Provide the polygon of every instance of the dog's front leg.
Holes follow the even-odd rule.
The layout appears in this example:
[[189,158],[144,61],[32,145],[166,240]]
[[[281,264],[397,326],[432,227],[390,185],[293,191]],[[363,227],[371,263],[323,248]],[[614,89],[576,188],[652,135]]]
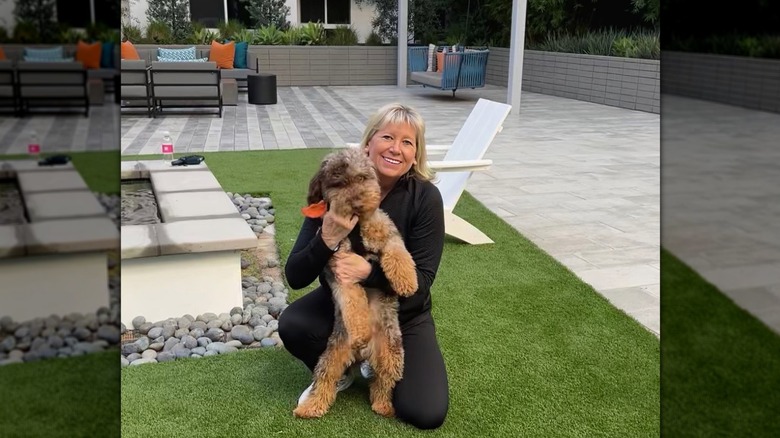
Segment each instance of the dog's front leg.
[[404,297],[413,295],[417,291],[418,287],[417,275],[414,260],[404,246],[402,241],[393,239],[383,248],[380,257],[380,264],[390,284],[395,292],[399,295]]
[[377,211],[373,216],[361,223],[361,234],[366,250],[379,254],[380,264],[393,290],[400,296],[410,296],[418,290],[418,284],[415,263],[405,246],[403,240],[389,217],[383,212]]
[[359,284],[336,284],[333,291],[337,306],[339,307],[348,338],[348,343],[352,349],[359,349],[365,346],[370,338],[372,329],[370,324],[368,299],[365,291]]

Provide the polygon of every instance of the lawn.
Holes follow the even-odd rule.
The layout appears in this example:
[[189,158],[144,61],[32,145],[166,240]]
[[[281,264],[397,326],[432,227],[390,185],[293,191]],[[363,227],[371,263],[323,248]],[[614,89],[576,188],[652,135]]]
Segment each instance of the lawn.
[[715,287],[665,250],[662,254],[662,316],[664,339],[662,345],[663,362],[662,371],[662,414],[664,435],[679,437],[708,437],[712,436],[753,437],[776,436],[780,426],[780,337],[720,292]]
[[[632,319],[612,306],[589,286],[465,193],[455,212],[489,234],[497,243],[485,246],[469,246],[448,238],[437,280],[433,285],[434,315],[450,381],[450,411],[446,422],[433,436],[656,436],[660,434],[660,346],[657,338]],[[317,420],[296,420],[291,413],[298,396],[311,380],[304,366],[282,349],[241,352],[229,355],[122,369],[122,434],[127,437],[146,436],[153,430],[158,436],[240,436],[244,435],[361,437],[419,433],[397,421],[375,416],[368,406],[366,385],[360,381],[343,393],[327,416]],[[282,259],[286,260],[300,226],[307,185],[326,149],[205,154],[206,162],[227,192],[270,194],[276,208],[276,235]],[[305,291],[292,291],[291,300],[301,296]]]

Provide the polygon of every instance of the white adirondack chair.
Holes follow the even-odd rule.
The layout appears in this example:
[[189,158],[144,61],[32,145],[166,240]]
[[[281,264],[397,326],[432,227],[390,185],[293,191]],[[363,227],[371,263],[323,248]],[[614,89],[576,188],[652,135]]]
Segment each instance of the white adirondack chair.
[[429,150],[437,151],[447,148],[443,160],[429,161],[430,167],[437,172],[437,179],[435,183],[442,195],[445,213],[445,231],[449,235],[470,244],[494,243],[488,236],[471,224],[454,214],[453,210],[466,187],[468,181],[474,171],[488,170],[492,164],[492,160],[482,159],[497,134],[502,130],[502,125],[511,110],[511,105],[480,98],[450,146],[430,145]]
[[[469,244],[485,244],[494,242],[488,236],[471,224],[454,214],[453,210],[464,190],[472,172],[490,169],[493,160],[483,159],[485,153],[495,137],[502,129],[502,125],[511,110],[511,105],[480,98],[451,145],[425,145],[429,156],[444,153],[443,160],[429,160],[430,167],[437,172],[435,184],[442,194],[445,217],[445,233]],[[358,143],[348,143],[347,147],[357,147]]]

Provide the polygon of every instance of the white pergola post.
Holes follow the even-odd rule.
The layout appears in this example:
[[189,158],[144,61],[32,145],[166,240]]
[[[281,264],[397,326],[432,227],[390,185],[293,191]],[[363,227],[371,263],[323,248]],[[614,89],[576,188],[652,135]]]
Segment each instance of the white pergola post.
[[227,0],[223,0],[224,15],[225,23],[228,23],[228,4]]
[[95,24],[96,17],[95,10],[94,0],[90,0],[90,14],[91,24]]
[[407,80],[407,49],[408,27],[408,0],[398,0],[398,43],[397,84],[398,88],[406,88]]
[[524,46],[524,41],[526,22],[527,0],[513,0],[511,28],[510,53],[508,79],[507,90],[508,88],[507,103],[511,105],[514,112],[519,115],[521,99],[522,78]]

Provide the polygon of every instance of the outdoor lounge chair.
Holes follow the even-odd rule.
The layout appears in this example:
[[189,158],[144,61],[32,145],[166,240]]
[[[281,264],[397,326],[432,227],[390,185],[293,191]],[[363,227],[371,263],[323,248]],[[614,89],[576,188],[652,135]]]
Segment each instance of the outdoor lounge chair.
[[[492,160],[482,158],[498,132],[502,131],[502,125],[511,110],[511,105],[480,98],[463,125],[451,145],[425,145],[428,153],[446,151],[444,159],[435,161],[429,161],[429,165],[437,174],[434,183],[442,194],[445,217],[445,233],[469,244],[485,244],[493,242],[487,235],[463,219],[455,215],[453,211],[473,171],[488,170],[492,164]],[[358,147],[359,143],[347,143],[348,147]]]
[[443,53],[443,63],[440,73],[437,65],[432,61],[430,72],[428,68],[428,47],[408,47],[408,57],[409,79],[424,86],[433,87],[442,90],[452,90],[453,96],[458,88],[481,88],[485,86],[486,80],[486,73],[489,50],[483,50],[467,49],[454,52]]
[[[491,239],[481,231],[463,219],[455,215],[453,211],[473,171],[488,170],[492,164],[491,160],[483,159],[485,153],[502,126],[512,107],[510,105],[480,98],[471,112],[441,161],[429,161],[430,167],[437,172],[435,183],[442,195],[445,213],[445,231],[449,235],[470,244],[494,243]],[[436,145],[431,145],[431,149],[437,149]]]

